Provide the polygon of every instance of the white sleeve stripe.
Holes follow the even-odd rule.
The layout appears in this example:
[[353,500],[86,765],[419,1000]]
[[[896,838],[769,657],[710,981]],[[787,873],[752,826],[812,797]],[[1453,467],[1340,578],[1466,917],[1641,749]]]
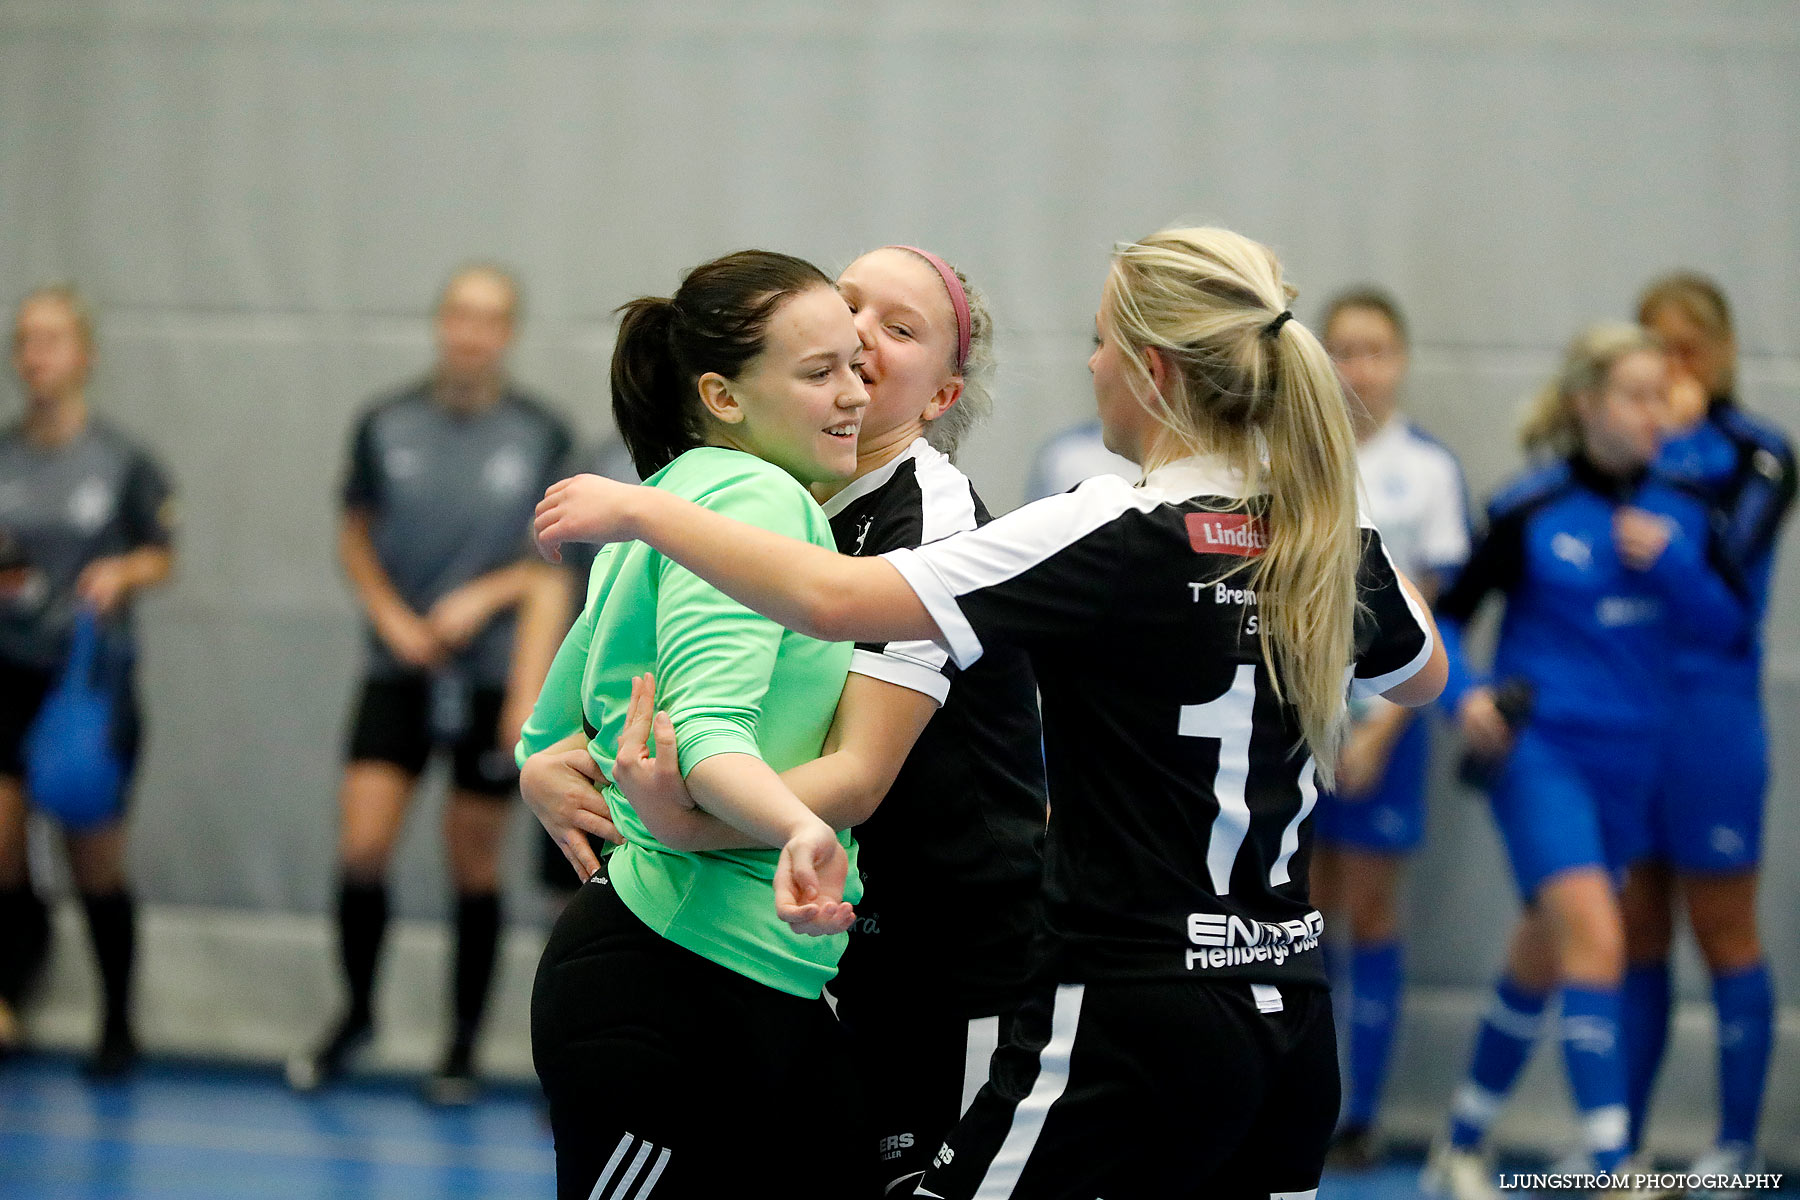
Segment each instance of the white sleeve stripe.
[[1074,490],[1033,502],[984,526],[920,548],[919,554],[928,560],[943,589],[953,597],[1000,584],[1027,571],[1132,510],[1150,512],[1166,502],[1160,497],[1135,488],[1118,477],[1100,476],[1085,481]]
[[[1429,660],[1436,645],[1430,620],[1409,591],[1402,586],[1401,591],[1410,612],[1423,636],[1423,645],[1414,659],[1396,670],[1374,678],[1358,678],[1353,681],[1351,692],[1355,697],[1362,698],[1377,695],[1399,685],[1417,674]],[[1392,570],[1394,565],[1384,543],[1380,547]],[[1396,570],[1396,586],[1399,586]]]
[[943,645],[931,640],[892,641],[883,647],[883,652],[890,656],[917,663],[931,670],[942,672],[949,663],[949,654]]
[[915,660],[888,653],[879,653],[859,648],[853,651],[849,672],[884,681],[929,696],[941,707],[946,700],[952,683],[942,673]]
[[920,490],[921,516],[921,542],[926,543],[936,541],[953,533],[976,528],[977,524],[973,488],[968,478],[945,458],[940,456],[934,460],[919,459],[915,467],[915,478]]
[[943,634],[946,647],[959,668],[966,669],[978,661],[983,652],[983,646],[958,604],[956,598],[933,565],[922,558],[916,550],[899,549],[881,556],[894,567],[918,597]]

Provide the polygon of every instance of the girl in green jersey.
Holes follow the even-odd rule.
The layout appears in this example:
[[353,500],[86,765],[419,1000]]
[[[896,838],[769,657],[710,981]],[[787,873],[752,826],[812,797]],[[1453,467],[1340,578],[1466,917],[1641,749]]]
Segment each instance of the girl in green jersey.
[[[844,1052],[821,990],[836,968],[859,891],[851,836],[836,832],[797,799],[777,773],[819,756],[844,683],[851,647],[794,634],[740,606],[645,544],[619,544],[595,560],[584,610],[557,656],[519,749],[520,757],[561,744],[586,744],[599,772],[608,772],[634,696],[653,672],[656,704],[680,722],[672,748],[696,805],[742,832],[755,849],[681,850],[656,812],[638,812],[615,789],[607,797],[623,845],[566,909],[546,946],[533,993],[533,1055],[551,1107],[561,1197],[723,1195],[748,1161],[766,1159],[801,1120],[808,1129],[809,1170],[823,1145],[846,1181],[858,1157]],[[672,298],[644,298],[625,305],[611,372],[615,419],[648,484],[745,522],[828,548],[830,527],[805,485],[851,476],[866,392],[856,370],[862,350],[849,308],[816,267],[785,255],[750,250],[695,268]]]

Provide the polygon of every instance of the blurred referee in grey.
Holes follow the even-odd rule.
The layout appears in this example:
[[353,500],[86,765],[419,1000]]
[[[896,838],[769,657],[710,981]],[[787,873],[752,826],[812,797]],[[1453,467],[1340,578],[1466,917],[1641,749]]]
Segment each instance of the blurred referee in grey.
[[429,375],[373,402],[355,427],[344,490],[338,552],[366,622],[367,652],[340,794],[338,937],[349,1005],[316,1045],[289,1061],[289,1083],[307,1091],[337,1076],[371,1036],[373,987],[389,912],[385,875],[418,779],[435,750],[449,755],[451,784],[444,822],[449,871],[456,893],[452,995],[454,1023],[441,1065],[426,1083],[427,1098],[440,1103],[467,1103],[475,1094],[474,1050],[492,978],[500,928],[498,856],[517,786],[511,751],[566,625],[566,586],[560,569],[538,562],[529,545],[533,508],[546,487],[564,473],[571,438],[563,421],[507,380],[505,362],[519,315],[519,288],[510,275],[491,265],[461,268],[445,286],[436,314],[437,364]]

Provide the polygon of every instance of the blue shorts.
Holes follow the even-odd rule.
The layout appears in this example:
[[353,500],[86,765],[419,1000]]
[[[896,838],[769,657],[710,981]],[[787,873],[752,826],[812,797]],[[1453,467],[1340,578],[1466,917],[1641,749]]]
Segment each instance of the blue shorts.
[[1599,732],[1532,724],[1520,733],[1490,791],[1490,804],[1522,897],[1529,902],[1550,877],[1576,868],[1599,867],[1620,881],[1626,868],[1650,854],[1650,805],[1659,765],[1660,736],[1642,733]]
[[1394,854],[1411,852],[1423,838],[1425,822],[1425,795],[1429,763],[1430,737],[1428,713],[1415,713],[1395,744],[1385,771],[1371,792],[1355,799],[1346,799],[1325,791],[1320,794],[1314,816],[1314,836],[1323,845]]
[[1760,862],[1764,801],[1768,780],[1768,751],[1762,704],[1757,695],[1711,692],[1692,695],[1676,714],[1675,733],[1664,741],[1658,784],[1652,807],[1653,857],[1685,873],[1732,874],[1755,869]]

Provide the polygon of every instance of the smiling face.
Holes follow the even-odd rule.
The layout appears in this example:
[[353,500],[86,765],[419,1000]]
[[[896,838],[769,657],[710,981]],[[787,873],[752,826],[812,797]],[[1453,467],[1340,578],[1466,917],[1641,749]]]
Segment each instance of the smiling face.
[[858,433],[869,397],[858,371],[862,350],[853,317],[842,297],[829,287],[819,285],[793,296],[768,319],[762,351],[732,380],[710,372],[699,379],[702,398],[714,422],[711,442],[740,448],[785,469],[804,485],[846,479],[856,473]]
[[1614,362],[1597,390],[1577,396],[1576,407],[1584,452],[1600,468],[1620,475],[1651,464],[1658,451],[1668,397],[1668,362],[1661,352],[1646,349],[1629,352]]
[[838,278],[839,291],[851,310],[863,349],[863,378],[870,398],[861,433],[861,454],[865,460],[886,450],[904,448],[923,432],[924,426],[954,404],[962,385],[954,366],[957,333],[955,317],[943,281],[929,264],[909,251],[886,247],[858,257]]
[[44,295],[28,300],[18,311],[15,327],[13,363],[30,403],[50,403],[79,392],[84,385],[91,367],[92,353],[78,316],[67,304],[53,296]]

